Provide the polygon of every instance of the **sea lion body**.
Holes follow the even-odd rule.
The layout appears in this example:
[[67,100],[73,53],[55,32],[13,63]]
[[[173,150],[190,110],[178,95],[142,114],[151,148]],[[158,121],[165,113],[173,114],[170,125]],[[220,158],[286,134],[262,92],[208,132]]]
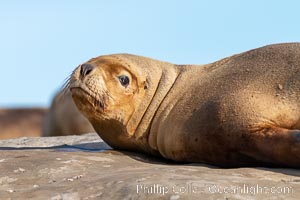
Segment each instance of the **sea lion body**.
[[[237,166],[266,165],[300,167],[300,64],[300,43],[283,44],[271,45],[246,52],[206,65],[175,65],[146,58],[130,55],[114,55],[98,57],[90,60],[85,65],[91,67],[89,73],[82,73],[84,67],[80,66],[74,71],[70,84],[72,95],[76,104],[81,112],[89,119],[100,136],[114,148],[121,149],[139,151],[161,156],[177,161],[205,163],[228,167]],[[122,94],[122,88],[114,78],[119,73],[124,74],[128,73],[131,82],[128,86],[131,91],[130,95],[126,92],[127,86]],[[104,104],[94,104],[92,99],[97,99]],[[105,94],[101,91],[105,88]]]

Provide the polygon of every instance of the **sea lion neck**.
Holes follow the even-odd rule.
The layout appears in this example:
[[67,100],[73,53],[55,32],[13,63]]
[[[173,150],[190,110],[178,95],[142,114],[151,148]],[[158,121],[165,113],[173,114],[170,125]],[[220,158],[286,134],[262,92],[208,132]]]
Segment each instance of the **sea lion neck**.
[[124,128],[122,134],[128,138],[140,138],[146,136],[147,131],[156,112],[161,103],[174,83],[179,73],[179,69],[175,65],[170,63],[149,58],[130,54],[114,54],[109,56],[112,59],[116,62],[120,63],[134,73],[139,80],[139,90],[143,90],[144,94],[140,97],[138,97],[134,109],[133,113],[129,116],[129,120],[124,124]]
[[165,98],[175,82],[178,76],[179,72],[179,68],[175,67],[175,65],[167,63],[163,63],[154,74],[149,75],[149,88],[146,94],[141,103],[132,116],[127,125],[127,131],[129,135],[133,136],[137,139],[147,138],[150,125],[156,113],[164,98]]

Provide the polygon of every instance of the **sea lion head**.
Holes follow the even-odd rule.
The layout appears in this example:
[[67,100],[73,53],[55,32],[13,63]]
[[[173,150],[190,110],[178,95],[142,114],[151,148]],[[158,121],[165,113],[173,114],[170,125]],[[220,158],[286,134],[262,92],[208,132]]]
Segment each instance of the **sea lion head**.
[[107,120],[114,119],[123,124],[126,124],[143,97],[147,88],[146,78],[144,74],[139,71],[138,68],[133,68],[117,59],[117,57],[111,56],[103,56],[101,57],[94,58],[80,65],[74,70],[70,82],[70,91],[72,92],[72,96],[77,106],[86,117],[92,121]]
[[[172,64],[158,61],[148,58],[127,54],[113,54],[115,55],[100,56],[92,59],[78,66],[72,74],[68,85],[75,103],[78,108],[90,121],[98,134],[106,141],[111,144],[108,140],[116,141],[116,137],[130,137],[134,135],[138,126],[144,126],[143,130],[147,129],[151,120],[144,120],[146,123],[142,123],[143,118],[148,117],[150,119],[154,114],[161,100],[175,80],[175,76],[172,70]],[[111,146],[119,146],[117,144]],[[149,104],[155,104],[152,106]]]
[[145,92],[144,91],[146,87],[146,82],[145,77],[140,76],[138,71],[134,71],[128,66],[122,64],[112,57],[101,57],[92,59],[87,62],[82,64],[75,69],[72,76],[70,87],[71,92],[77,106],[85,116],[92,120],[119,119],[121,123],[126,123],[133,112],[136,104],[138,104],[138,99],[141,99]]

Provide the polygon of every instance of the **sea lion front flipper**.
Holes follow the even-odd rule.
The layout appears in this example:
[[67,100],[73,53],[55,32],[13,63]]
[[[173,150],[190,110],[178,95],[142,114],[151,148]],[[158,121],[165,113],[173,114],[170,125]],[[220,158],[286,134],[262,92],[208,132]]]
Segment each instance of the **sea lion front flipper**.
[[300,130],[294,130],[272,126],[270,127],[264,128],[254,133],[252,138],[254,142],[254,150],[259,151],[255,154],[256,156],[261,155],[258,159],[267,160],[271,163],[282,163],[283,166],[289,163],[289,166],[300,167]]

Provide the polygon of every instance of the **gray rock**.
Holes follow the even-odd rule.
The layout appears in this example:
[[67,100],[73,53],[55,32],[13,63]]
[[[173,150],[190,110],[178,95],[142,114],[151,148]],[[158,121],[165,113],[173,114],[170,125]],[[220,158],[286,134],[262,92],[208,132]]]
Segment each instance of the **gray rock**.
[[44,138],[22,138],[10,140],[0,140],[0,199],[48,199],[52,200],[101,199],[168,199],[172,200],[183,199],[280,199],[300,199],[300,171],[296,169],[262,168],[244,168],[222,169],[211,166],[196,164],[180,164],[136,153],[114,151],[95,134],[85,134],[87,135]]

